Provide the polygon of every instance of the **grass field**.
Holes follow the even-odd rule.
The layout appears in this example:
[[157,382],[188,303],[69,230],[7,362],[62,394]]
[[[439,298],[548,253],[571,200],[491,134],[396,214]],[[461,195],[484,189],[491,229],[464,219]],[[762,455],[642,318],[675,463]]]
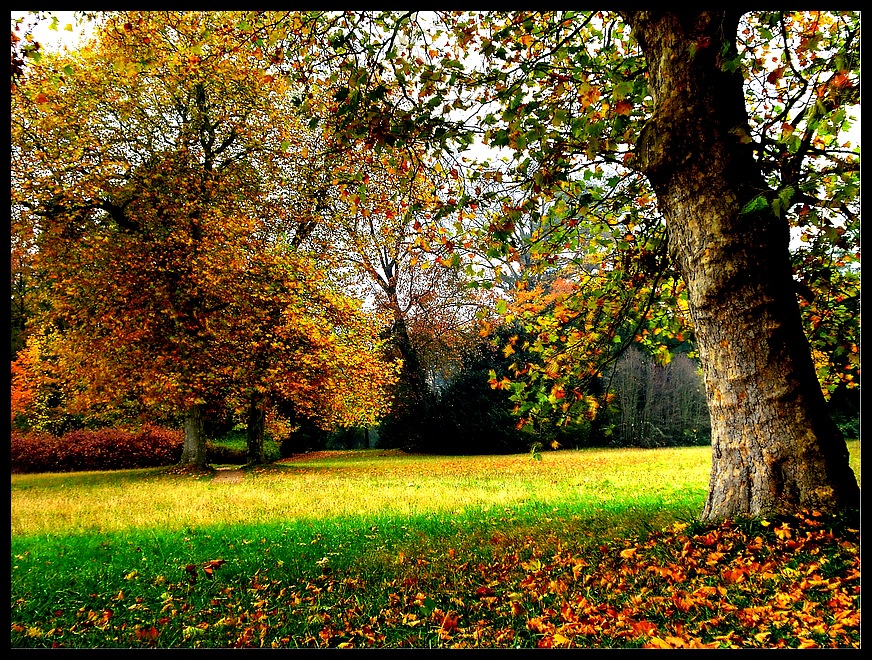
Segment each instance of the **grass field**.
[[[850,590],[860,569],[852,529],[818,518],[706,528],[694,520],[706,497],[710,456],[708,446],[651,450],[607,449],[547,452],[539,462],[526,455],[473,457],[412,456],[375,450],[315,453],[242,473],[240,480],[224,480],[230,474],[182,475],[163,469],[64,474],[11,475],[11,638],[13,647],[444,646],[852,646],[859,643],[859,581],[856,598]],[[784,618],[763,615],[778,593],[793,594]],[[852,442],[852,465],[859,479],[859,442]]]

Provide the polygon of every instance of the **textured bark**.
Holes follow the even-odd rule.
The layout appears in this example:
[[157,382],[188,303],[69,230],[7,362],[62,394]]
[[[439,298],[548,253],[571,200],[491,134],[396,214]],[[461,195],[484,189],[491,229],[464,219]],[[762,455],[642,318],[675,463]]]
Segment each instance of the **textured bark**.
[[194,404],[187,409],[184,422],[184,444],[180,465],[189,466],[205,467],[206,463],[205,430],[203,405]]
[[684,278],[704,374],[712,427],[712,473],[703,518],[709,520],[813,507],[829,511],[852,509],[859,505],[859,486],[849,466],[845,442],[829,415],[816,375],[792,285],[788,222],[768,209],[743,215],[742,208],[760,194],[769,192],[751,148],[741,73],[721,70],[721,59],[734,55],[739,13],[719,11],[683,12],[632,12],[624,14],[647,59],[654,113],[641,132],[635,153],[637,166],[651,181],[668,228],[670,254]]
[[249,406],[247,420],[247,463],[250,465],[257,465],[265,463],[264,448],[265,411],[263,406],[262,395],[254,394],[249,398]]

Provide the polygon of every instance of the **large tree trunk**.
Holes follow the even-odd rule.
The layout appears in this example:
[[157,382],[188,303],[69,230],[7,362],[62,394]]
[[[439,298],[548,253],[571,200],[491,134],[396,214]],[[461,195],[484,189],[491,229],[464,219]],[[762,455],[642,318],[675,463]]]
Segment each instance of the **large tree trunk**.
[[830,418],[813,366],[794,291],[788,250],[789,224],[769,209],[742,214],[747,202],[769,191],[751,149],[741,73],[722,71],[720,62],[735,55],[739,12],[712,11],[677,13],[651,11],[624,14],[647,59],[654,113],[639,137],[635,155],[638,168],[651,180],[668,227],[670,253],[687,285],[690,311],[703,367],[712,426],[712,473],[703,519],[710,520],[814,507],[828,511],[852,509],[859,505],[859,487],[849,464],[845,441]]
[[206,467],[206,455],[203,404],[194,404],[187,409],[184,422],[184,444],[180,465],[187,466]]
[[265,463],[264,447],[265,411],[263,405],[263,396],[256,393],[251,395],[249,402],[249,407],[247,419],[247,463],[250,465],[259,465]]

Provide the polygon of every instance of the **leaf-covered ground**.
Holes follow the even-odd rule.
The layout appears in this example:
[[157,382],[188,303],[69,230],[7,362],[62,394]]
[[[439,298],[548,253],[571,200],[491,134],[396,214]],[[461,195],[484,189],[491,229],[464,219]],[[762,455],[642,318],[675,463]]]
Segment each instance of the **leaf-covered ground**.
[[[320,582],[292,595],[294,605],[323,626],[305,639],[279,641],[314,646],[379,646],[405,629],[409,634],[396,645],[470,647],[536,646],[541,647],[847,647],[859,645],[859,613],[860,565],[858,532],[842,529],[838,538],[814,512],[799,518],[768,523],[726,523],[691,535],[682,523],[648,538],[599,547],[597,555],[580,555],[561,547],[543,553],[529,537],[522,548],[508,546],[490,565],[437,561],[432,569],[425,558],[394,583],[386,605],[375,617],[361,616],[356,604],[367,587],[354,579],[325,574]],[[320,611],[321,593],[334,588],[347,592],[328,610]],[[261,627],[243,625],[241,642],[254,644]],[[499,535],[491,542],[500,545]]]
[[290,583],[280,561],[247,576],[221,575],[229,569],[220,558],[181,567],[175,576],[167,576],[160,604],[119,592],[105,608],[81,607],[70,627],[46,629],[17,622],[13,603],[12,646],[78,646],[78,641],[105,633],[105,646],[356,647],[722,647],[734,648],[859,647],[860,593],[859,531],[847,523],[811,511],[797,517],[726,522],[716,526],[679,523],[643,537],[573,548],[557,537],[509,537],[496,531],[479,554],[432,546],[408,556],[399,551],[381,571],[334,565],[326,554],[310,577]]

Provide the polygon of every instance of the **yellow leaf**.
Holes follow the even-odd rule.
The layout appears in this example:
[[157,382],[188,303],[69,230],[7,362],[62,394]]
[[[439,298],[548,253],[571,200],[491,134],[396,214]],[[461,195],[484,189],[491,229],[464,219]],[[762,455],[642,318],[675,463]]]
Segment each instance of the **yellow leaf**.
[[552,639],[555,645],[569,645],[571,642],[571,640],[559,633],[555,633]]
[[637,548],[628,548],[620,552],[620,556],[623,558],[627,559],[631,558],[635,555],[636,549]]
[[663,648],[667,649],[674,648],[668,643],[659,637],[652,637],[645,645],[645,647],[652,648]]
[[196,635],[203,634],[203,629],[193,626],[187,626],[182,629],[184,639],[187,639]]

